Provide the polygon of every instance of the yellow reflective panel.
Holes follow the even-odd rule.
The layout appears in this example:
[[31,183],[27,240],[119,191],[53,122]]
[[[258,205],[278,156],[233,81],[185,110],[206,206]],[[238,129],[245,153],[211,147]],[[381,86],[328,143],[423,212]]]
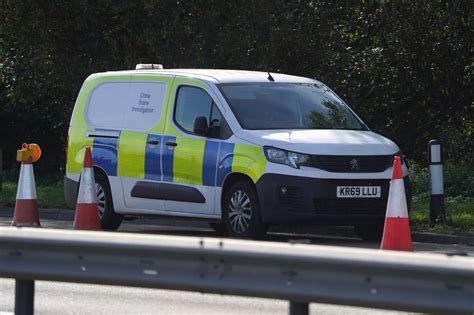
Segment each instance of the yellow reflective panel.
[[117,176],[121,176],[133,178],[144,178],[145,170],[145,156],[147,133],[121,131],[120,140],[118,147],[118,159]]
[[93,138],[87,137],[86,132],[94,129],[90,128],[87,128],[69,127],[69,138],[67,156],[67,160],[66,173],[74,173],[78,174],[81,173],[82,169],[85,151],[85,146],[93,146]]
[[191,139],[180,137],[176,139],[177,146],[174,149],[173,172],[173,182],[187,184],[191,184],[202,185],[203,155],[204,157],[205,140]]
[[256,183],[259,178],[264,174],[266,165],[266,159],[263,152],[263,148],[259,146],[254,146],[242,144],[236,144],[234,149],[234,153],[232,165],[232,172],[242,173],[248,175]]

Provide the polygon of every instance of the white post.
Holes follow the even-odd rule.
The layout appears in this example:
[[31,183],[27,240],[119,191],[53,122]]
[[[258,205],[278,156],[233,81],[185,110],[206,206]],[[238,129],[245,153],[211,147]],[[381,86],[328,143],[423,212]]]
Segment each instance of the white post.
[[431,226],[444,221],[445,217],[444,208],[444,199],[443,176],[443,169],[442,148],[441,144],[439,140],[430,140],[428,147],[428,157],[430,177],[431,184],[430,205],[430,222]]

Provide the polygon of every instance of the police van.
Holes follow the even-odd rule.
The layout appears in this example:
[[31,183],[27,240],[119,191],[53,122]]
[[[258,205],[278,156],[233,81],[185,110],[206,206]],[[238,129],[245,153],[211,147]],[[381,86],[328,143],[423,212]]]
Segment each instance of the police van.
[[[135,70],[99,73],[94,74],[85,79],[76,101],[69,126],[65,190],[66,199],[70,207],[75,207],[85,147],[91,145],[101,222],[104,229],[117,230],[124,217],[164,216],[183,217],[206,220],[216,230],[234,237],[255,238],[262,236],[270,225],[300,225],[304,224],[352,225],[362,239],[380,238],[386,207],[393,157],[401,154],[397,145],[390,140],[371,131],[353,111],[329,88],[318,80],[275,73],[229,70],[167,69],[155,64],[139,64]],[[403,167],[408,198],[410,197],[406,162]]]

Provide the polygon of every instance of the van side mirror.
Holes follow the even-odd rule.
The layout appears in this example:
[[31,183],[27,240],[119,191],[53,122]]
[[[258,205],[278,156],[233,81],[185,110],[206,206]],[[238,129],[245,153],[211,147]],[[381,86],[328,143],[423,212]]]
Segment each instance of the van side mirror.
[[208,123],[206,117],[202,116],[195,117],[193,130],[197,135],[203,136],[207,136],[209,132],[209,128]]

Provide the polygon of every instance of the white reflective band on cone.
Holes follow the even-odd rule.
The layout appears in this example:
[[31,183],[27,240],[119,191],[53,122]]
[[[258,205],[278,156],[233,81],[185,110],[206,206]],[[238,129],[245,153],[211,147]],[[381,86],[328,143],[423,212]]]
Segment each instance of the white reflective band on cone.
[[84,168],[82,172],[79,189],[77,203],[84,204],[90,204],[97,203],[97,194],[95,184],[93,169],[91,168]]
[[444,194],[443,183],[443,165],[439,164],[437,165],[430,165],[431,185],[431,194],[434,195],[439,195]]
[[34,180],[33,164],[21,164],[20,174],[18,184],[16,199],[25,200],[32,199],[36,199],[35,178]]
[[403,179],[392,179],[390,183],[390,188],[388,201],[387,208],[386,217],[404,218],[408,217],[406,198]]

